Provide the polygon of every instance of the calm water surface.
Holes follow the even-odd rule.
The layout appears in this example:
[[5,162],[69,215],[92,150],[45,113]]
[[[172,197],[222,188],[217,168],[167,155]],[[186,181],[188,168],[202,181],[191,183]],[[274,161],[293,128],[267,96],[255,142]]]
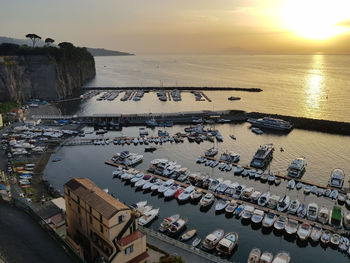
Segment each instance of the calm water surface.
[[[110,145],[106,146],[77,146],[60,148],[53,157],[58,156],[62,158],[62,162],[49,162],[43,175],[56,187],[62,189],[64,183],[73,177],[88,177],[101,187],[106,188],[124,202],[130,204],[142,200],[147,200],[154,207],[160,207],[159,219],[152,224],[151,228],[157,229],[163,217],[178,213],[189,218],[187,229],[196,228],[199,232],[199,236],[204,237],[210,232],[217,228],[223,228],[226,232],[235,231],[239,234],[239,245],[231,260],[237,262],[245,262],[251,249],[256,247],[276,253],[280,250],[285,250],[290,252],[293,258],[292,262],[297,262],[303,252],[303,262],[349,262],[349,259],[333,249],[301,243],[294,238],[269,231],[264,231],[251,225],[245,225],[239,220],[232,218],[227,218],[223,215],[216,215],[213,207],[207,212],[201,212],[198,206],[188,203],[180,206],[176,200],[166,201],[158,196],[153,196],[149,193],[145,194],[140,191],[136,192],[133,187],[126,185],[118,179],[113,179],[111,174],[114,168],[104,164],[104,161],[109,160],[114,153],[126,150],[133,152],[143,153],[144,146],[120,146]],[[258,137],[250,131],[247,124],[232,125],[225,124],[216,126],[224,136],[224,142],[217,145],[220,151],[231,150],[241,153],[241,164],[248,164],[259,145],[266,143],[274,143],[276,149],[270,170],[284,172],[293,158],[300,155],[306,156],[309,164],[304,179],[326,184],[332,169],[339,166],[344,169],[346,173],[350,173],[350,137],[298,130],[293,130],[289,135],[267,134]],[[186,142],[182,144],[172,144],[168,143],[158,146],[158,150],[153,153],[144,153],[144,162],[136,167],[146,171],[150,160],[157,158],[167,158],[175,161],[194,172],[199,171],[206,173],[213,177],[228,179],[247,185],[264,192],[269,190],[274,194],[283,195],[287,193],[284,182],[280,187],[270,186],[244,178],[233,176],[233,173],[220,172],[217,168],[212,169],[195,163],[196,157],[214,144],[207,142],[199,144]],[[287,191],[292,199],[296,198],[305,203],[316,201],[314,196],[305,196],[301,191]],[[138,135],[138,128],[129,127],[120,132],[109,132],[105,136],[110,138],[120,135]],[[323,198],[317,198],[316,202],[320,205],[329,207],[333,205],[333,201]],[[171,128],[167,128],[170,134],[183,130],[184,126],[175,126]],[[234,133],[238,139],[234,141],[227,136]],[[280,146],[284,148],[284,152],[279,151]],[[157,132],[150,130],[150,134]],[[88,135],[93,138],[97,135]]]

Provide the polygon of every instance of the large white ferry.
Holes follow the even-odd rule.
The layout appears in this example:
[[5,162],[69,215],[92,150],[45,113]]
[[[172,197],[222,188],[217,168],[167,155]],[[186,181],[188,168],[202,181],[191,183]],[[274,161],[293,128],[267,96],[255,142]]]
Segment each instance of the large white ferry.
[[257,119],[250,118],[246,121],[251,122],[252,126],[260,128],[271,129],[285,131],[290,131],[293,127],[293,125],[289,122],[284,120],[268,117],[265,117]]

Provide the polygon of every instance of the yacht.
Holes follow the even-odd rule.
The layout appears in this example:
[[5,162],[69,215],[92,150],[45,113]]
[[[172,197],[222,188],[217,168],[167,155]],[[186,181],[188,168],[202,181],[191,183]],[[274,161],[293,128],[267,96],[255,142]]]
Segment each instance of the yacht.
[[180,215],[178,214],[174,214],[176,215],[173,215],[169,217],[164,218],[164,219],[161,224],[159,228],[160,233],[161,232],[165,232],[170,226],[170,225],[180,219]]
[[337,168],[332,171],[330,181],[329,179],[328,185],[332,187],[341,189],[343,187],[344,181],[344,171],[341,169]]
[[307,164],[306,158],[304,157],[300,157],[296,159],[292,161],[292,162],[288,168],[287,170],[288,172],[288,176],[296,178],[301,178],[305,171]]
[[284,120],[268,117],[264,117],[262,118],[257,119],[249,118],[247,121],[252,124],[252,126],[260,128],[270,129],[282,131],[290,131],[293,127],[293,125],[289,122]]
[[306,214],[308,219],[314,221],[316,221],[318,215],[318,211],[319,209],[317,204],[315,203],[310,203],[307,208],[307,214]]
[[202,242],[202,247],[204,250],[211,251],[216,247],[219,242],[224,236],[224,230],[220,229],[218,229],[206,236],[206,237]]
[[134,166],[139,163],[143,161],[143,155],[131,154],[125,159],[125,160],[124,164],[128,166]]
[[306,223],[302,223],[304,224],[299,225],[297,233],[298,237],[302,240],[305,240],[310,236],[311,232],[311,225]]
[[201,198],[200,202],[200,206],[204,208],[204,207],[208,207],[209,206],[214,202],[215,198],[215,197],[212,193],[208,193],[206,194]]
[[221,239],[216,247],[216,249],[218,253],[218,255],[222,255],[229,256],[232,254],[233,249],[237,246],[238,242],[238,234],[234,232],[230,232],[225,235],[224,238]]
[[266,144],[264,145],[259,147],[259,148],[255,154],[250,164],[250,166],[257,168],[264,168],[272,159],[272,157],[274,149],[272,144]]

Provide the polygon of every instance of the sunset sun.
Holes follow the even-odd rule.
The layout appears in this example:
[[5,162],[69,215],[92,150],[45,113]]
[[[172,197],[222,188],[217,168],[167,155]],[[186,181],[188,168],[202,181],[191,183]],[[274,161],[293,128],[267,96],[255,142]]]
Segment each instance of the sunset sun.
[[340,25],[342,21],[349,19],[349,13],[346,11],[350,10],[350,1],[338,0],[332,2],[328,1],[310,0],[305,1],[295,0],[286,0],[282,13],[284,22],[287,29],[304,38],[312,40],[325,40],[347,32],[349,29]]

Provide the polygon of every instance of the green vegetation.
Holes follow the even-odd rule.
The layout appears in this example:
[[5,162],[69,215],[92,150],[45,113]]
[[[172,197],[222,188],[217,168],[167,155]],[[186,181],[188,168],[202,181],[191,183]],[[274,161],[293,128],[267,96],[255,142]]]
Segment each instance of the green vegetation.
[[0,102],[0,114],[4,114],[8,113],[11,109],[17,108],[20,106],[17,103],[13,102]]
[[163,256],[165,257],[161,257],[159,263],[185,263],[185,261],[179,256]]
[[37,41],[41,39],[41,37],[35,34],[31,33],[32,34],[27,34],[25,37],[30,39],[31,40],[33,44],[33,48],[34,48]]

